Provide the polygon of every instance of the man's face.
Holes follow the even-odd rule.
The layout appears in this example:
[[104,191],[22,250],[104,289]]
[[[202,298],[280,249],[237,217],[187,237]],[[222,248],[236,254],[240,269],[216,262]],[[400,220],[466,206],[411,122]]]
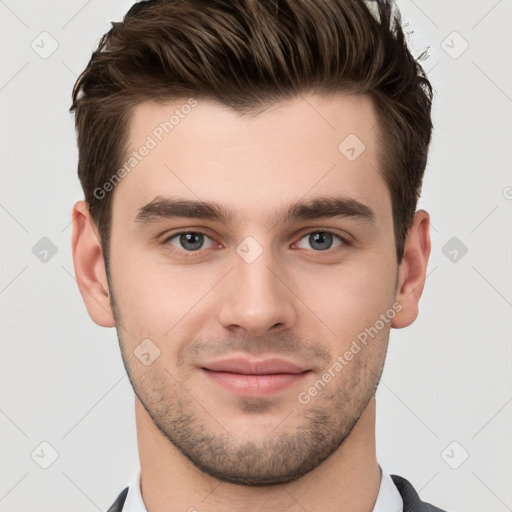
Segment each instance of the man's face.
[[[327,98],[311,95],[276,104],[254,117],[243,117],[222,106],[201,100],[191,109],[178,102],[163,106],[144,102],[135,108],[130,127],[129,154],[145,145],[151,149],[114,189],[110,260],[111,290],[123,360],[137,396],[160,431],[201,470],[220,479],[250,485],[290,482],[316,467],[341,445],[371,400],[382,372],[390,329],[390,314],[393,310],[397,273],[390,194],[380,174],[377,157],[378,131],[375,111],[369,97],[340,95]],[[169,201],[177,200],[219,204],[229,218],[170,216]],[[319,207],[305,215],[284,215],[290,206],[323,198],[348,200],[346,209],[320,213]],[[177,108],[182,114],[172,130],[162,131],[162,126]]]

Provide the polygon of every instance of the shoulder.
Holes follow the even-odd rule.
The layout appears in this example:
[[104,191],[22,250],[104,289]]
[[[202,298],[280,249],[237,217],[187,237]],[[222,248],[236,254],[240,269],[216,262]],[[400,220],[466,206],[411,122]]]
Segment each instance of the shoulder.
[[126,487],[119,495],[116,500],[108,510],[107,512],[121,512],[128,493],[128,487]]
[[398,490],[403,499],[403,512],[447,512],[421,500],[418,494],[410,482],[406,479],[397,475],[390,475]]

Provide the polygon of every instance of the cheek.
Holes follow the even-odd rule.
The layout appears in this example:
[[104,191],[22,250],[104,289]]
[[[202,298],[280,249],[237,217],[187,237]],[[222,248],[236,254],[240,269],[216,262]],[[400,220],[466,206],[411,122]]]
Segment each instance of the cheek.
[[120,319],[124,326],[138,338],[145,337],[161,340],[175,335],[176,332],[180,332],[201,309],[202,299],[211,292],[214,285],[219,278],[217,269],[204,266],[200,270],[192,265],[171,265],[146,253],[135,254],[133,250],[130,258],[118,257],[121,252],[119,249],[117,256],[113,252],[111,265],[112,284]]
[[354,338],[364,329],[374,324],[381,314],[386,312],[392,306],[396,271],[391,262],[386,265],[380,258],[373,258],[365,263],[361,261],[345,265],[333,266],[317,274],[303,272],[297,280],[297,294],[311,310],[310,321],[316,321],[328,331],[331,335],[333,330],[336,337],[340,341]]

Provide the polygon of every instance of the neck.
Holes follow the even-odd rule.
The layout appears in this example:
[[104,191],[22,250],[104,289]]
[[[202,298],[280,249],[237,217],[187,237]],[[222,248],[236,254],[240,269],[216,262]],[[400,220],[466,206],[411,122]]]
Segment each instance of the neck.
[[148,512],[200,511],[206,509],[210,512],[243,512],[257,510],[262,512],[279,510],[288,511],[316,510],[354,512],[371,512],[377,497],[380,485],[380,470],[376,459],[375,438],[375,421],[376,405],[373,397],[350,434],[336,451],[316,468],[297,480],[282,485],[251,487],[224,482],[207,475],[194,466],[179,450],[162,435],[136,396],[135,405],[138,444],[141,470],[141,492]]

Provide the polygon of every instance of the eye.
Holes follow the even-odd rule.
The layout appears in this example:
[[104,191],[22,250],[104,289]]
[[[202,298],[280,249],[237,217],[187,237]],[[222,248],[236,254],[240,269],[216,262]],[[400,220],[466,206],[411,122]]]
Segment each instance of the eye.
[[[209,248],[214,245],[212,239],[204,233],[196,231],[186,231],[182,232],[176,233],[164,240],[163,244],[168,244],[172,246],[174,250],[178,251],[193,252],[198,251],[203,248]],[[209,239],[212,243],[209,247],[204,247],[205,239]]]
[[[198,231],[182,231],[173,234],[165,239],[162,243],[162,245],[170,246],[170,250],[175,253],[185,257],[192,257],[194,252],[201,252],[200,249],[208,249],[215,246],[216,242],[205,233]],[[337,233],[327,230],[317,230],[308,233],[300,238],[297,247],[307,249],[311,248],[316,252],[326,251],[344,245],[350,245],[349,241]],[[311,247],[303,247],[304,241]]]
[[[333,248],[333,243],[333,239],[337,239],[341,242],[334,246],[334,247],[338,247],[342,245],[349,245],[348,241],[343,237],[334,232],[323,230],[311,232],[302,237],[298,243],[298,246],[302,240],[306,239],[308,244],[309,242],[315,251],[325,251],[329,249]],[[309,248],[307,247],[299,247],[302,248]]]

